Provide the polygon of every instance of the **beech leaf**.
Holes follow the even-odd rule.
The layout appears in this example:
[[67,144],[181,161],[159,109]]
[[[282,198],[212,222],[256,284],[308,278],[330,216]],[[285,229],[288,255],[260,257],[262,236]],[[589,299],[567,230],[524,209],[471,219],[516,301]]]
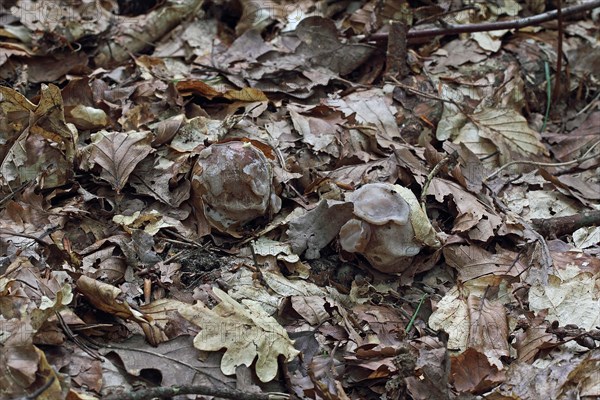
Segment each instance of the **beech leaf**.
[[548,152],[542,143],[540,134],[534,131],[529,127],[525,118],[513,109],[487,109],[471,115],[471,121],[477,126],[480,136],[490,140],[498,147],[504,157],[509,157],[510,151],[516,152],[525,155],[534,155],[543,154],[548,155]]
[[101,131],[92,135],[93,142],[90,151],[90,161],[101,166],[103,170],[101,174],[101,178],[110,183],[116,192],[120,193],[137,164],[143,160],[153,150],[150,144],[151,138],[147,132],[113,132]]

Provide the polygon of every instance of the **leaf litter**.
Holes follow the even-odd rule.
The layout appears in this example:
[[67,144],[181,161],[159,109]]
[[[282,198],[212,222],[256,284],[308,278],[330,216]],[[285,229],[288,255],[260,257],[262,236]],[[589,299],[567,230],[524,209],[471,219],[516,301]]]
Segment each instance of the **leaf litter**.
[[[450,2],[284,2],[229,1],[135,2],[38,2],[11,0],[0,5],[0,298],[0,398],[127,398],[130,391],[154,398],[177,386],[176,398],[276,396],[321,399],[572,398],[597,398],[600,331],[600,233],[600,171],[597,14],[584,14],[553,24],[414,39],[418,29],[507,20],[550,11],[543,2],[482,3],[458,9]],[[408,24],[408,50],[400,58],[409,74],[401,75],[388,65],[397,61],[397,23]]]

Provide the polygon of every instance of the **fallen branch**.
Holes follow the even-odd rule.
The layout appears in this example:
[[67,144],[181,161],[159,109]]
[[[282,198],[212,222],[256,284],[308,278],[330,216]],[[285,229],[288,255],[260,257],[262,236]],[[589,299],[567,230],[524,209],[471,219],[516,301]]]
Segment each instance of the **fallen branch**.
[[[462,33],[492,31],[506,29],[517,29],[538,24],[557,19],[559,15],[559,10],[554,10],[532,16],[518,19],[488,23],[482,23],[458,25],[449,25],[443,28],[421,29],[410,29],[407,34],[407,40],[437,36],[444,36]],[[560,13],[562,19],[581,12],[589,11],[594,9],[600,7],[600,0],[593,0],[579,5],[563,8]],[[381,32],[370,35],[369,40],[387,40],[388,36],[388,32]]]
[[202,5],[204,0],[183,0],[157,9],[144,16],[129,18],[122,17],[119,21],[118,32],[112,32],[110,39],[98,48],[98,53],[94,58],[95,64],[99,67],[122,62],[149,46],[154,46],[156,42],[178,25],[182,21],[196,14]]
[[600,210],[592,210],[568,216],[558,217],[554,217],[543,219],[532,219],[531,222],[535,230],[545,237],[559,237],[566,234],[569,234],[580,228],[589,226],[600,225]]
[[160,387],[151,388],[138,390],[133,392],[124,392],[103,397],[106,400],[141,400],[155,398],[167,398],[175,396],[191,394],[197,394],[201,395],[232,399],[249,400],[281,400],[288,399],[290,396],[282,393],[249,393],[234,389],[220,388],[219,389],[200,385],[181,385],[183,386]]

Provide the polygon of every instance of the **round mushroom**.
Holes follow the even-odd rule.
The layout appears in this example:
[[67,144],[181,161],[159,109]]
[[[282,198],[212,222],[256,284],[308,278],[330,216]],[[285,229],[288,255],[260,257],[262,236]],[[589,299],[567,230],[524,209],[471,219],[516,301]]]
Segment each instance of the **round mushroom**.
[[275,192],[273,185],[273,174],[271,164],[262,151],[250,143],[239,141],[231,141],[218,144],[214,144],[201,151],[194,169],[192,181],[195,203],[211,226],[219,231],[237,237],[241,236],[243,226],[260,217],[271,215],[279,211],[281,204],[281,200]]

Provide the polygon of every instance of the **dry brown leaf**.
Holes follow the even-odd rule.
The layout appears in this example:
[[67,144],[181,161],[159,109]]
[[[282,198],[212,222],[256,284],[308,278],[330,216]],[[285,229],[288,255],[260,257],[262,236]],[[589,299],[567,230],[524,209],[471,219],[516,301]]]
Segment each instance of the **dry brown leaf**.
[[508,399],[570,399],[575,391],[579,397],[593,399],[600,396],[600,387],[598,377],[598,366],[600,362],[600,350],[586,352],[582,354],[574,354],[569,351],[554,351],[552,357],[530,364],[520,361],[511,363],[506,373],[506,381],[490,393],[490,398]]
[[495,282],[499,285],[504,277],[516,277],[523,273],[527,269],[527,265],[519,259],[519,254],[508,250],[498,249],[497,253],[493,254],[480,247],[473,245],[450,245],[443,248],[443,253],[447,263],[458,272],[458,279],[463,282],[466,282],[479,277],[494,275],[500,278]]
[[134,376],[139,376],[142,370],[155,370],[159,372],[162,378],[160,384],[164,386],[170,386],[184,383],[188,385],[201,385],[220,388],[227,387],[235,389],[235,377],[227,377],[219,370],[220,354],[215,353],[199,356],[200,352],[194,348],[191,336],[184,335],[163,343],[156,347],[147,344],[142,336],[134,336],[126,341],[119,344],[118,348],[108,347],[101,350],[102,354],[117,353],[128,373]]
[[113,286],[85,276],[81,276],[76,283],[78,290],[97,308],[103,311],[121,318],[137,322],[143,329],[147,339],[151,344],[156,345],[166,340],[167,338],[163,330],[156,325],[152,318],[141,312],[136,310],[125,302],[119,299],[121,295],[121,290]]
[[72,175],[73,161],[75,153],[76,131],[69,128],[65,121],[62,99],[59,88],[54,85],[42,85],[40,102],[37,106],[28,101],[25,97],[10,88],[0,87],[0,140],[6,144],[0,151],[0,184],[15,186],[39,179],[42,187],[51,188],[65,184]]
[[552,348],[558,344],[558,339],[554,334],[547,332],[548,328],[550,327],[550,323],[546,321],[547,312],[544,311],[539,313],[532,321],[529,321],[528,326],[524,330],[516,332],[515,337],[515,341],[513,345],[517,351],[518,360],[526,363],[530,363],[534,361],[539,352],[548,348]]
[[461,392],[467,392],[477,394],[486,392],[494,387],[499,383],[504,382],[505,376],[494,365],[490,364],[485,355],[473,348],[469,348],[463,353],[458,356],[451,358],[451,379],[455,389]]
[[470,120],[475,126],[481,136],[491,141],[498,148],[506,163],[510,158],[510,154],[515,152],[523,156],[538,155],[542,154],[549,155],[547,148],[541,142],[541,137],[539,133],[532,130],[523,116],[512,109],[499,109],[488,109],[475,113],[470,116]]
[[209,351],[218,351],[225,347],[226,351],[221,362],[221,370],[228,375],[235,373],[236,366],[244,364],[249,367],[257,356],[256,372],[259,379],[263,382],[269,382],[275,378],[278,368],[277,358],[281,355],[288,362],[292,361],[299,353],[294,347],[285,330],[278,322],[258,307],[251,304],[242,305],[217,288],[213,288],[214,293],[222,300],[212,311],[212,315],[198,316],[205,321],[200,325],[204,328],[194,339],[194,346],[200,350]]
[[133,171],[138,163],[142,161],[147,155],[153,151],[150,145],[151,138],[148,132],[113,132],[101,131],[92,135],[93,143],[83,150],[87,155],[87,164],[99,164],[103,169],[100,177],[109,183],[118,194],[123,189],[130,175]]
[[490,364],[495,366],[499,370],[503,368],[502,357],[510,356],[508,340],[508,322],[506,316],[506,311],[504,307],[501,303],[476,296],[469,296],[467,302],[469,310],[470,328],[468,345],[486,356]]
[[436,200],[441,203],[445,203],[445,197],[451,196],[458,213],[454,221],[453,232],[469,232],[469,236],[480,241],[487,241],[494,236],[496,230],[502,222],[500,218],[492,208],[484,204],[476,197],[454,182],[444,179],[434,177],[429,188],[428,194],[435,195]]

